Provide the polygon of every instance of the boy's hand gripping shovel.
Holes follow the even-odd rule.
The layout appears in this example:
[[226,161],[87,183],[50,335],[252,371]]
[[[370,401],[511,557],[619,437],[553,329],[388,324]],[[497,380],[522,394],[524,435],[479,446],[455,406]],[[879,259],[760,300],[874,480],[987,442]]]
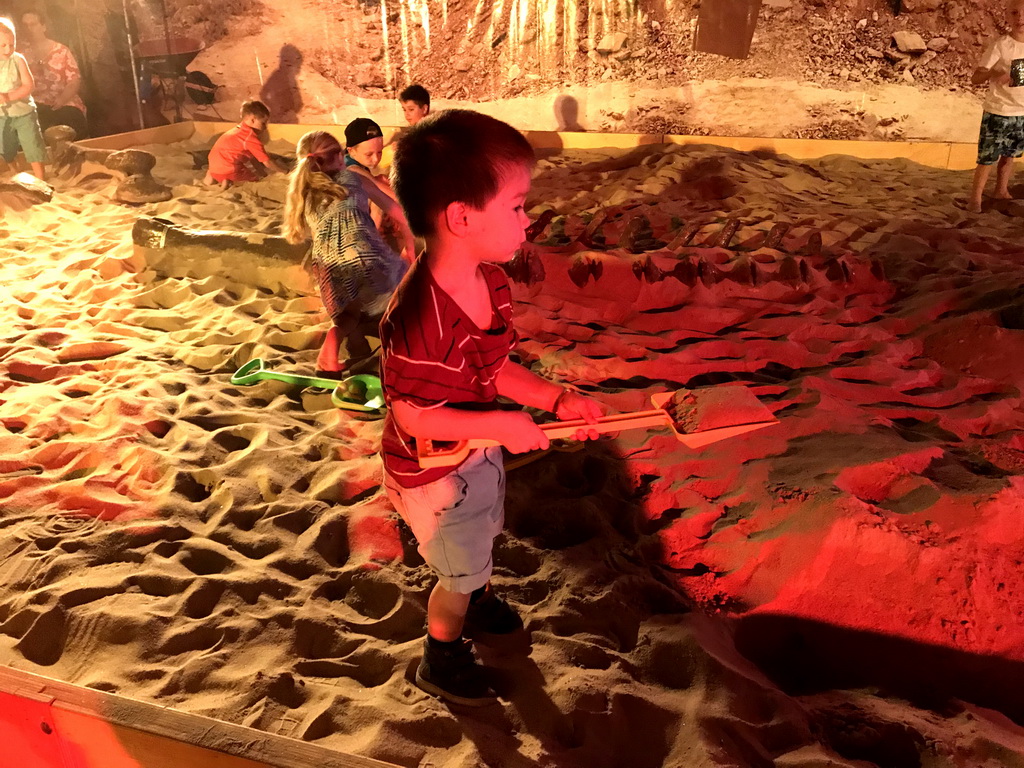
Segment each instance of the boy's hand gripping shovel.
[[365,411],[376,411],[383,407],[384,402],[380,380],[375,376],[367,374],[354,375],[341,380],[304,376],[275,372],[266,368],[263,360],[257,358],[246,363],[236,371],[230,380],[233,385],[248,386],[263,380],[275,380],[300,386],[331,390],[331,401],[337,407],[350,410]]
[[[674,393],[660,393],[652,396],[653,410],[600,417],[595,425],[581,419],[543,424],[541,428],[550,439],[571,438],[581,429],[609,433],[642,428],[646,429],[670,427],[679,441],[691,448],[699,448],[712,443],[777,423],[777,419],[750,391],[741,386],[720,386],[701,390],[680,390]],[[473,439],[452,444],[448,447],[436,447],[432,441],[419,439],[417,443],[419,464],[423,469],[458,465],[475,448],[501,445],[500,441],[489,439]]]

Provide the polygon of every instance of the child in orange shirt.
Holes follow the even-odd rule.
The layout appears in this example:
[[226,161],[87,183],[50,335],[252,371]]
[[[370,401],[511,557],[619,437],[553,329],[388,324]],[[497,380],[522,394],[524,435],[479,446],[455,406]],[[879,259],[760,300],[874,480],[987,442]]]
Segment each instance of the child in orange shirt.
[[241,107],[241,122],[218,138],[209,154],[209,169],[204,180],[206,184],[219,184],[224,190],[233,183],[259,180],[272,170],[284,173],[288,171],[267,154],[259,135],[265,129],[270,116],[269,108],[262,101],[252,100],[243,103]]

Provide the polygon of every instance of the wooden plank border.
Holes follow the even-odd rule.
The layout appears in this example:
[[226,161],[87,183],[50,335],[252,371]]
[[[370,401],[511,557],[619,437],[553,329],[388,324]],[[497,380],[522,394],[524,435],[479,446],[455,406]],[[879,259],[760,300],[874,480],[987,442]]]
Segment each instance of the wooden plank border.
[[[931,167],[955,170],[966,170],[975,168],[976,144],[969,143],[908,141],[901,142],[743,137],[584,132],[524,131],[525,135],[535,149],[626,149],[649,144],[710,145],[745,151],[770,151],[800,159],[814,159],[833,154],[845,155],[867,160],[904,158]],[[180,123],[81,141],[84,146],[111,149],[121,149],[147,144],[165,144],[190,138],[211,139],[236,124],[212,120]],[[282,139],[294,144],[307,131],[324,130],[343,140],[343,126],[332,124],[270,124],[268,128],[271,140]],[[400,128],[383,126],[384,137],[387,142]]]
[[[28,756],[29,762],[4,763],[36,768],[177,768],[188,766],[216,768],[397,768],[392,764],[332,750],[317,745],[118,695],[79,686],[8,667],[0,667],[0,712],[0,733],[4,733],[6,757]],[[47,739],[55,739],[60,760],[40,762]]]
[[144,144],[167,144],[188,139],[196,132],[195,125],[191,120],[183,122],[143,129],[100,137],[86,139],[76,142],[82,146],[101,149],[119,150],[137,147]]

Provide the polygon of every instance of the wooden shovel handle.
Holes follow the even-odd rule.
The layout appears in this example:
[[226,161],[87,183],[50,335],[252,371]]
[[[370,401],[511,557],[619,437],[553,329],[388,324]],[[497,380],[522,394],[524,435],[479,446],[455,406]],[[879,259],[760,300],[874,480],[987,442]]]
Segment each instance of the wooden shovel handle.
[[[592,424],[581,419],[552,422],[540,425],[550,440],[574,437],[579,429],[596,431],[600,433],[617,432],[630,429],[671,426],[671,420],[666,411],[662,409],[654,409],[646,411],[611,415],[602,417]],[[474,439],[457,442],[449,448],[441,449],[436,448],[432,440],[417,440],[419,465],[423,468],[431,468],[453,466],[464,460],[473,449],[501,445],[499,441],[488,439]]]
[[550,439],[556,439],[574,437],[578,430],[595,431],[601,433],[609,433],[633,429],[652,428],[667,426],[673,426],[671,418],[664,409],[659,408],[645,411],[617,414],[601,417],[594,423],[589,423],[581,419],[552,422],[540,425],[542,429]]

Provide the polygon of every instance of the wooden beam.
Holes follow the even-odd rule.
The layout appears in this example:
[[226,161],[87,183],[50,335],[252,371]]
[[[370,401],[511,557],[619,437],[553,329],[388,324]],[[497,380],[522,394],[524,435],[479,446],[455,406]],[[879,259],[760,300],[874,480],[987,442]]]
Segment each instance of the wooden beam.
[[168,144],[188,139],[196,132],[193,121],[183,121],[183,122],[148,128],[112,135],[81,140],[76,143],[86,147],[115,150],[133,148],[148,144]]
[[835,154],[840,154],[867,160],[904,158],[932,167],[949,168],[951,146],[967,146],[941,142],[901,142],[772,138],[672,135],[665,135],[666,143],[690,145],[695,144],[708,144],[726,147],[742,151],[769,151],[787,155],[797,159],[814,159]]
[[[267,126],[270,140],[284,140],[296,145],[302,135],[311,131],[322,130],[332,134],[344,145],[344,126],[336,124],[288,124],[272,123]],[[198,137],[211,138],[218,135],[235,126],[238,123],[211,121],[196,121],[195,126],[195,132]],[[386,145],[400,129],[396,127],[382,126],[383,137]]]
[[530,131],[523,131],[525,136],[534,149],[600,149],[609,148],[630,149],[638,146],[665,143],[663,134],[611,133],[580,132]]
[[[745,151],[770,150],[799,159],[812,159],[831,154],[844,154],[863,159],[881,159],[906,158],[927,166],[957,170],[973,168],[976,161],[977,144],[947,142],[793,139],[762,137],[740,137],[587,132],[523,131],[528,140],[536,149],[590,149],[613,148],[625,149],[648,144],[707,144]],[[200,140],[213,138],[236,124],[231,122],[198,121],[181,123],[79,142],[85,146],[115,149],[172,142],[194,137]],[[313,130],[324,130],[333,134],[343,143],[343,126],[331,124],[304,125],[298,124],[270,124],[268,128],[271,140],[282,139],[295,144],[304,133]],[[382,126],[385,142],[401,129],[395,127]]]
[[181,768],[186,765],[212,768],[396,768],[392,764],[332,750],[320,746],[118,695],[78,686],[9,667],[0,667],[0,735],[4,740],[4,764],[28,768]]

